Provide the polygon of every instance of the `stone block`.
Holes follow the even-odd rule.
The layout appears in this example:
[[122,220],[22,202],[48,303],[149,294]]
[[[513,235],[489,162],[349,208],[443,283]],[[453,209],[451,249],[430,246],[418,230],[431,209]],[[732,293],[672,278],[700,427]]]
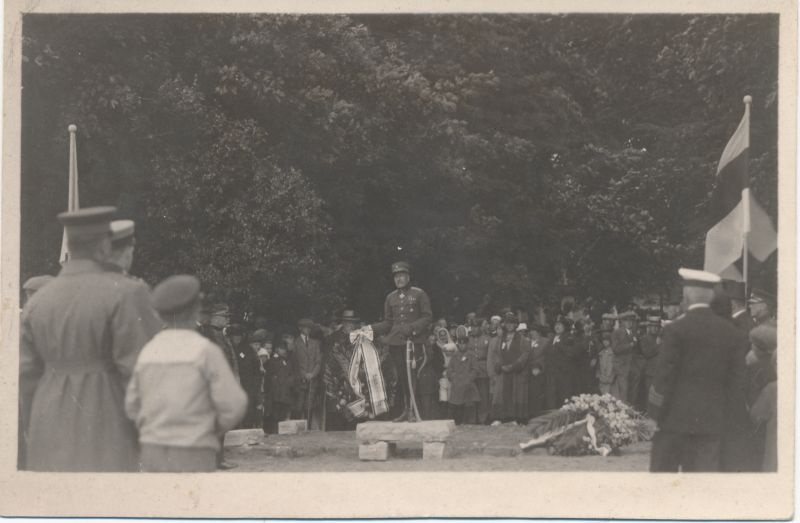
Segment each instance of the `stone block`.
[[360,442],[371,443],[382,441],[390,442],[429,441],[446,441],[455,430],[455,424],[453,420],[430,420],[432,421],[409,422],[367,422],[356,425],[356,437]]
[[389,443],[381,441],[376,443],[368,444],[363,443],[359,445],[359,450],[358,454],[360,460],[371,461],[385,461],[389,458],[390,450]]
[[302,432],[306,432],[308,427],[307,420],[287,420],[278,423],[278,435],[297,434]]
[[224,446],[227,447],[252,446],[262,444],[265,440],[265,436],[262,429],[241,429],[229,431],[225,434],[224,442]]
[[443,442],[436,442],[431,441],[423,443],[423,460],[438,460],[446,458],[449,455],[447,443]]

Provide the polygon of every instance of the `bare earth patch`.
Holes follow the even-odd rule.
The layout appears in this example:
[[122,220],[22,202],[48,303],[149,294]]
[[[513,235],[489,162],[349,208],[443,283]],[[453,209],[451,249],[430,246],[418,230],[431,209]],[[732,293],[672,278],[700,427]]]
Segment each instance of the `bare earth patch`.
[[363,462],[358,459],[358,443],[354,432],[310,432],[294,435],[276,435],[264,436],[260,430],[230,432],[226,438],[225,460],[238,466],[230,472],[381,471],[599,471],[647,472],[649,463],[650,443],[639,443],[622,449],[622,455],[605,457],[595,456],[571,457],[551,456],[543,449],[522,452],[517,444],[530,439],[525,427],[503,426],[496,427],[476,426],[458,426],[450,441],[452,456],[444,460],[422,461],[422,444],[399,444],[397,455],[384,462]]

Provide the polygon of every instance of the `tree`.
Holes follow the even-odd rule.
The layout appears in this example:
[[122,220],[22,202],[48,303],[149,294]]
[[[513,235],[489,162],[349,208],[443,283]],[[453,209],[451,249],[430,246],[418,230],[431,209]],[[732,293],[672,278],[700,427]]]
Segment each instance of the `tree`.
[[82,204],[115,203],[138,224],[135,271],[153,283],[175,271],[199,274],[209,292],[288,324],[301,313],[321,317],[346,304],[371,319],[380,314],[384,291],[391,288],[388,265],[400,256],[415,264],[414,278],[431,294],[436,314],[459,315],[480,305],[490,312],[504,305],[531,306],[558,298],[563,273],[586,295],[624,303],[635,293],[666,290],[673,282],[677,265],[701,265],[707,204],[717,160],[741,113],[741,95],[754,96],[751,174],[755,191],[774,218],[777,213],[777,16],[645,15],[471,15],[324,16],[254,15],[26,15],[24,20],[23,111],[23,276],[55,270],[61,231],[53,219],[66,197],[66,125],[78,124]]

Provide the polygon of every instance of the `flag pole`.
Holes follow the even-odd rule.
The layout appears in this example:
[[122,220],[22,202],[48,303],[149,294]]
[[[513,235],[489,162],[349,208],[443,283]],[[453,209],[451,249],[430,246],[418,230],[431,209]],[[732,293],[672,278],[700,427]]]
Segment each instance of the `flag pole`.
[[[749,274],[748,267],[749,255],[748,240],[749,232],[751,227],[750,222],[750,201],[749,178],[749,171],[746,165],[746,170],[747,182],[742,194],[743,216],[744,223],[743,227],[743,275],[745,298],[745,304],[749,298]],[[743,99],[745,106],[745,114],[747,118],[747,136],[748,154],[749,152],[750,118],[750,109],[753,98],[749,95],[745,95]]]
[[[71,123],[68,127],[70,145],[69,154],[69,163],[68,168],[69,172],[68,187],[68,200],[67,211],[76,211],[79,207],[78,181],[76,136],[77,126]],[[62,244],[60,258],[60,263],[63,265],[69,259],[68,244],[65,230],[62,235]]]

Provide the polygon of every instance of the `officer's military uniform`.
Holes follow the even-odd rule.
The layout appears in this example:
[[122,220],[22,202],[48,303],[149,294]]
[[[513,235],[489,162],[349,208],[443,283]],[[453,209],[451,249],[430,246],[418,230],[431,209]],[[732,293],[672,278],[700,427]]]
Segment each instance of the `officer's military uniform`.
[[[20,390],[22,422],[28,430],[27,468],[41,471],[131,471],[137,469],[137,432],[122,410],[125,388],[141,349],[161,328],[161,323],[150,303],[150,293],[147,286],[117,273],[109,272],[98,261],[72,256],[57,277],[34,295],[26,305],[22,315],[20,349]],[[95,242],[110,234],[109,222],[115,208],[88,208],[59,215],[70,241]]]
[[[691,304],[685,315],[666,327],[654,381],[649,394],[650,406],[648,411],[658,424],[658,430],[653,440],[650,469],[654,472],[701,471],[712,472],[720,469],[720,443],[732,405],[741,400],[742,385],[744,377],[744,361],[741,357],[744,337],[728,320],[718,317],[707,304]],[[681,275],[688,282],[684,285],[703,286],[719,282],[718,276],[702,271],[682,270]]]
[[[384,317],[382,321],[371,326],[373,332],[377,335],[385,334],[384,342],[388,345],[391,357],[395,365],[402,395],[406,402],[406,408],[410,408],[408,382],[405,357],[406,345],[408,340],[412,341],[414,351],[422,353],[428,332],[428,328],[432,320],[432,312],[429,298],[425,292],[420,288],[408,285],[404,288],[393,290],[386,298],[384,306]],[[409,272],[409,265],[404,262],[398,262],[392,265],[392,273],[403,272]]]

